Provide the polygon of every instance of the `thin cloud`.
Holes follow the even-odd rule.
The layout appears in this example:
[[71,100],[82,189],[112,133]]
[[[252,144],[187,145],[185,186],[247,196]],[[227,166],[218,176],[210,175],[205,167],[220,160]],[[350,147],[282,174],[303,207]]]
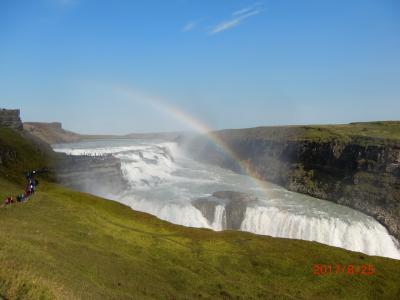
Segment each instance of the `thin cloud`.
[[257,15],[263,11],[263,9],[260,3],[257,3],[249,7],[241,9],[232,13],[232,19],[219,23],[210,30],[209,35],[214,35],[227,30],[235,27],[241,24],[244,20],[253,16]]
[[192,21],[188,22],[182,29],[183,32],[188,32],[192,30],[196,27],[197,23],[198,22]]
[[232,16],[237,16],[245,14],[249,12],[258,9],[256,8],[261,8],[262,4],[261,2],[257,2],[250,6],[236,11],[232,13]]

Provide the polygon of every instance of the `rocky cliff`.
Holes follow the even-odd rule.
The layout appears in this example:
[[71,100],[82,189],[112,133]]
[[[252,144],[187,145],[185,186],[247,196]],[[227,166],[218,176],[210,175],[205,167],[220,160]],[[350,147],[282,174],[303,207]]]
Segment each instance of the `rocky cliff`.
[[111,197],[110,193],[112,194],[116,194],[127,189],[128,182],[124,180],[124,177],[121,170],[120,160],[110,155],[102,156],[73,156],[61,154],[55,167],[55,175],[59,182],[66,186],[74,189],[80,191]]
[[0,127],[6,127],[18,130],[22,130],[23,126],[22,122],[20,118],[20,110],[18,109],[9,110],[7,109],[0,109]]
[[[233,150],[234,154],[249,171],[257,177],[283,186],[290,190],[310,195],[319,198],[328,200],[351,207],[374,217],[385,226],[400,241],[400,122],[375,122],[373,123],[356,123],[347,125],[325,126],[262,127],[253,129],[227,130],[215,132],[215,136]],[[212,143],[203,138],[192,143],[189,147],[195,158],[240,172],[244,172],[235,159],[228,157]]]

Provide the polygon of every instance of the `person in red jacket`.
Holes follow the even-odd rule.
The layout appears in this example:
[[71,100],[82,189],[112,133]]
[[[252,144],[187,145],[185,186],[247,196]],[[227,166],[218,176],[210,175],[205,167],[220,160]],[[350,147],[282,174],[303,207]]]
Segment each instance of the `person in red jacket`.
[[12,197],[7,197],[4,202],[3,207],[7,205],[9,205],[13,203],[14,203],[14,201]]

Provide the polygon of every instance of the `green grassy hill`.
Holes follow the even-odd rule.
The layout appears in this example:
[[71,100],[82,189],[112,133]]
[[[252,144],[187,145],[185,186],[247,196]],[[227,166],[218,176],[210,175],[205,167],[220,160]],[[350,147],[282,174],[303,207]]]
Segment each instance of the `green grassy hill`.
[[[26,171],[46,167],[51,167],[57,160],[57,159],[62,156],[52,151],[51,147],[39,139],[23,131],[15,131],[11,129],[3,127],[0,127],[0,176],[14,182],[25,183],[26,180],[24,176]],[[51,171],[46,177],[46,179],[51,179]]]
[[[0,295],[7,299],[215,299],[395,299],[400,297],[400,261],[370,256],[311,242],[265,237],[243,232],[214,232],[209,230],[187,228],[171,224],[144,213],[136,212],[121,204],[86,194],[72,191],[53,183],[42,180],[37,193],[28,202],[0,208]],[[13,178],[19,174],[22,168],[38,167],[42,164],[51,164],[40,147],[15,132],[0,130],[0,148],[3,154],[3,162],[0,166],[0,199],[10,195],[17,195],[23,188],[23,184]],[[377,272],[372,275],[350,275],[343,273],[319,276],[313,275],[313,264],[372,264]],[[5,162],[4,150],[12,147],[17,155]]]

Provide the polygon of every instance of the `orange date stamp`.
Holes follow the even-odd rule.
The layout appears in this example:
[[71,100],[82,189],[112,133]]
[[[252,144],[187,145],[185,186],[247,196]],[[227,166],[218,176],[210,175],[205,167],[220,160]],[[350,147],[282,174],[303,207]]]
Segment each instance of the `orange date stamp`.
[[314,264],[313,267],[313,275],[317,275],[318,276],[323,275],[336,274],[359,275],[373,275],[375,272],[374,266],[370,264],[355,265],[353,264],[335,264],[337,265],[329,264]]

